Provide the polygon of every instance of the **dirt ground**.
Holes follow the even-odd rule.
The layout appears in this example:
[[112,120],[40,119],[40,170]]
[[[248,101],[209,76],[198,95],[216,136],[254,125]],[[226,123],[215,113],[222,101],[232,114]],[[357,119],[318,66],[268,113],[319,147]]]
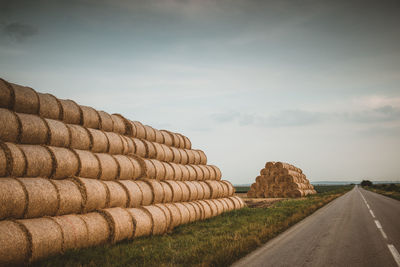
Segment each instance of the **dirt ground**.
[[246,193],[236,193],[235,195],[243,199],[243,200],[247,205],[248,207],[253,208],[263,208],[268,207],[275,203],[287,199],[285,198],[248,198]]

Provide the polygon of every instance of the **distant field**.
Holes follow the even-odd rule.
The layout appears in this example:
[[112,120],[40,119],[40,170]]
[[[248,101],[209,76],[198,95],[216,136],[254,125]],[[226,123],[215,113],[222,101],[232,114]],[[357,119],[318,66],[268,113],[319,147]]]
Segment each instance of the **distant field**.
[[234,186],[234,187],[236,191],[236,193],[246,193],[250,190],[250,186]]
[[[327,192],[332,191],[346,187],[353,186],[351,185],[314,185],[314,187],[318,194],[319,193],[323,193]],[[234,186],[236,191],[236,193],[246,193],[249,191],[250,187],[251,186]]]

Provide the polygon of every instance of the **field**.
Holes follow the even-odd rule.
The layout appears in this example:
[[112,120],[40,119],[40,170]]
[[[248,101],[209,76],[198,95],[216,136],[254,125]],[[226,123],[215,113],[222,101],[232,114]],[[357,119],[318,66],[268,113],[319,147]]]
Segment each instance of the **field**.
[[365,187],[363,188],[373,192],[381,194],[394,199],[400,200],[400,184],[374,184],[373,186]]
[[142,266],[192,266],[196,265],[207,266],[227,266],[237,260],[294,224],[352,188],[352,186],[337,186],[329,188],[323,188],[324,192],[304,198],[286,200],[276,203],[268,208],[245,208],[227,213],[211,219],[177,227],[170,233],[160,236],[154,236],[146,237],[113,245],[106,245],[85,249],[69,251],[63,255],[59,255],[34,264],[34,266],[125,266],[129,265]]

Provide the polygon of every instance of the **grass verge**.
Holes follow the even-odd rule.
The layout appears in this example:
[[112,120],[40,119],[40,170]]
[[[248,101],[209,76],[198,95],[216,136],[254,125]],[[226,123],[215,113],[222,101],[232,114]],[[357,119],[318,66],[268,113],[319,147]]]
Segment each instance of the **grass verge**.
[[114,245],[106,245],[81,250],[69,251],[62,255],[55,256],[37,263],[33,266],[227,266],[244,256],[256,248],[277,235],[331,201],[352,188],[351,187],[343,187],[301,199],[293,199],[282,201],[268,208],[245,208],[227,213],[211,219],[177,227],[173,232],[160,236],[146,237],[124,242]]
[[378,193],[391,198],[398,200],[400,200],[400,184],[380,184],[376,185],[363,187],[364,189],[369,190],[373,192]]

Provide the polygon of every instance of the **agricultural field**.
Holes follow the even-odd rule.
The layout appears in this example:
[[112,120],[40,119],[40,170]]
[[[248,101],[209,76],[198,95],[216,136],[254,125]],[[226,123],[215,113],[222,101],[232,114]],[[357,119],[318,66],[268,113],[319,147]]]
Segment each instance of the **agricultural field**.
[[394,184],[375,184],[371,186],[369,186],[363,187],[363,188],[371,191],[377,193],[381,194],[385,196],[390,197],[394,199],[400,200],[400,184],[396,184],[392,183]]

